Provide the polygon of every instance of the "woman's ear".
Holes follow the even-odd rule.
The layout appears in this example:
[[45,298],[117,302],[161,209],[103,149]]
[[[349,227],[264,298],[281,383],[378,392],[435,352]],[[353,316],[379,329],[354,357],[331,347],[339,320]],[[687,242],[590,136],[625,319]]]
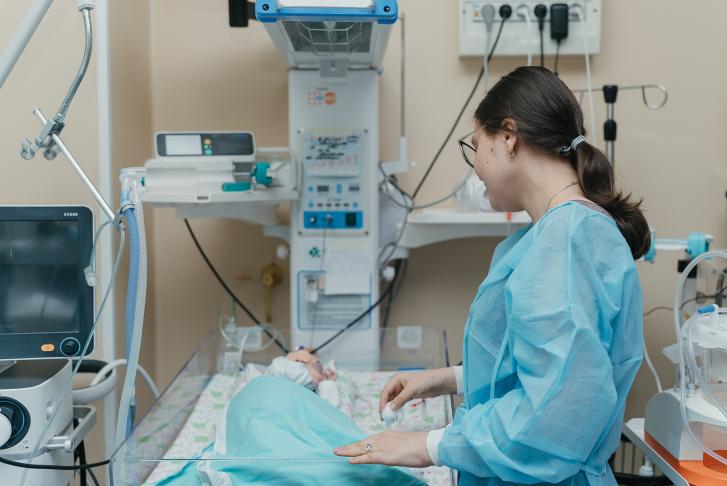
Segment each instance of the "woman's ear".
[[515,121],[511,118],[507,118],[503,120],[501,127],[502,131],[501,132],[505,146],[506,152],[510,159],[514,158],[517,144],[517,125]]

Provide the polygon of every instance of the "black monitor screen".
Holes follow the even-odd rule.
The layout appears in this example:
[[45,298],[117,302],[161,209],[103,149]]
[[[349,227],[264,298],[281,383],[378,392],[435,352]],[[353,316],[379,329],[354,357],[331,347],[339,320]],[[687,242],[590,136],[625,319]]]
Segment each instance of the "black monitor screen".
[[78,220],[26,221],[0,221],[0,335],[32,333],[76,333],[80,331],[82,315],[80,295],[84,293],[85,282],[82,270],[79,225]]

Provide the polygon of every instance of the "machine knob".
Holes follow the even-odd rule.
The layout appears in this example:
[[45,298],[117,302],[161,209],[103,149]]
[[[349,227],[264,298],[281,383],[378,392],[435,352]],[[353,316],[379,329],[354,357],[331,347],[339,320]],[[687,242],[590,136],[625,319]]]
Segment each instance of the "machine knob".
[[12,435],[12,424],[9,417],[7,417],[4,413],[0,413],[0,448],[2,448],[8,441]]
[[289,250],[287,246],[283,245],[279,245],[276,249],[276,255],[278,259],[283,260],[289,257]]
[[80,351],[81,346],[79,341],[75,338],[69,337],[61,341],[60,347],[61,353],[65,356],[76,356]]

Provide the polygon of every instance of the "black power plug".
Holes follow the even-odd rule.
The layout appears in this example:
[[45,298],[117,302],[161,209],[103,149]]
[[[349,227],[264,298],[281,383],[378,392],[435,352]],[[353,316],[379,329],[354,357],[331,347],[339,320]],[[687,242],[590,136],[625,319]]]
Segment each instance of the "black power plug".
[[553,3],[550,8],[550,34],[552,39],[559,43],[568,37],[569,31],[569,6],[565,3]]
[[544,25],[546,16],[548,11],[547,6],[541,3],[535,6],[534,10],[534,14],[538,21],[539,30],[542,31],[544,30]]
[[503,4],[499,9],[499,14],[502,20],[506,20],[510,18],[512,15],[513,10],[511,6],[507,4]]

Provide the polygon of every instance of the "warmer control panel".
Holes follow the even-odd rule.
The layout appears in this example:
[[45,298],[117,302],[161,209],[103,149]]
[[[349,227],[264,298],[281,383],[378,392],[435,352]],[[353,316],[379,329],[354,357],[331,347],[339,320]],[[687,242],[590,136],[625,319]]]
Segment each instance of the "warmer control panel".
[[365,134],[362,130],[336,134],[308,133],[302,135],[301,145],[301,157],[303,172],[301,226],[305,229],[318,231],[325,230],[348,230],[359,231],[364,229],[367,223],[365,219],[365,203],[366,193],[364,185]]

